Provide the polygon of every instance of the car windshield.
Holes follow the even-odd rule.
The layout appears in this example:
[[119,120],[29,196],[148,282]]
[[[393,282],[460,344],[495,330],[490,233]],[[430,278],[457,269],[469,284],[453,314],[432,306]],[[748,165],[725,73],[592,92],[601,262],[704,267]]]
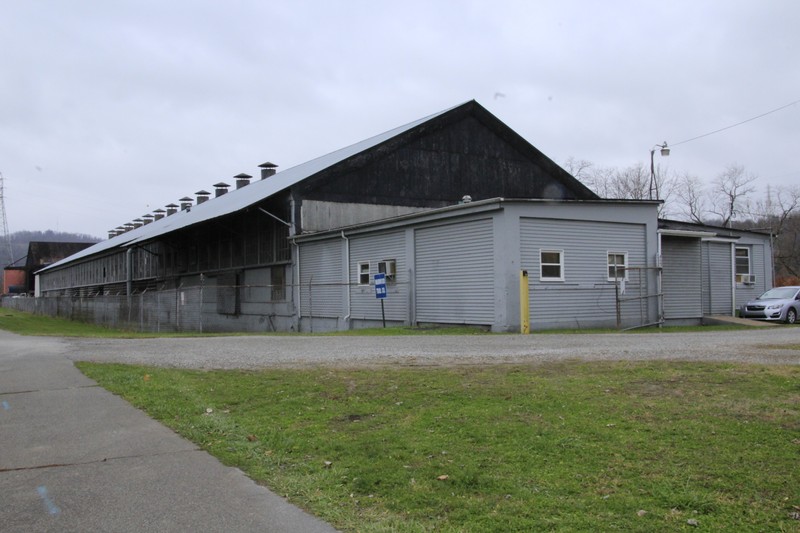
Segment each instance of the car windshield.
[[797,291],[797,287],[781,287],[777,288],[774,288],[766,292],[759,297],[759,299],[792,299]]

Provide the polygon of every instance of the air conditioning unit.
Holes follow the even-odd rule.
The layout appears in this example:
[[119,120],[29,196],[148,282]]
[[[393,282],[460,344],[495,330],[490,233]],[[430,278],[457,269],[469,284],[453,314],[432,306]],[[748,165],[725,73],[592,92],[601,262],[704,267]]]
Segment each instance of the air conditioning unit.
[[745,284],[752,285],[754,285],[756,282],[756,277],[755,275],[751,275],[745,280]]

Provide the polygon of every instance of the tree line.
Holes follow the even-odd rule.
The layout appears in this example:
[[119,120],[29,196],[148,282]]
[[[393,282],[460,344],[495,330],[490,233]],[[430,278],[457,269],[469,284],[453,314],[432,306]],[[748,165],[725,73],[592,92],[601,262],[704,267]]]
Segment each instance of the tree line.
[[659,165],[652,170],[641,163],[624,168],[598,166],[588,161],[569,158],[563,168],[603,198],[643,200],[652,198],[663,200],[659,208],[659,217],[722,227],[762,231],[772,234],[777,285],[800,284],[800,186],[767,186],[760,190],[758,186],[758,177],[740,165],[730,163],[708,182],[688,173],[678,174],[669,172]]

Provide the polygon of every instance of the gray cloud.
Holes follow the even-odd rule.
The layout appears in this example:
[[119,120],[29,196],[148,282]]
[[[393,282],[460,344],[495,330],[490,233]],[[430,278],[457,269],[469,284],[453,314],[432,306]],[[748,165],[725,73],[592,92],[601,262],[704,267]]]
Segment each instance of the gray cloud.
[[[372,2],[150,2],[18,2],[6,7],[0,30],[0,170],[6,178],[6,204],[10,229],[60,229],[104,236],[105,231],[242,171],[255,174],[257,164],[269,159],[285,168],[474,97],[559,164],[571,156],[601,165],[625,166],[646,161],[655,142],[675,143],[737,122],[800,98],[800,69],[796,68],[798,4],[792,1],[701,3],[506,1],[376,3]],[[800,104],[734,129],[678,146],[664,165],[709,179],[735,161],[761,176],[760,185],[798,182],[800,166],[792,157],[798,138]]]

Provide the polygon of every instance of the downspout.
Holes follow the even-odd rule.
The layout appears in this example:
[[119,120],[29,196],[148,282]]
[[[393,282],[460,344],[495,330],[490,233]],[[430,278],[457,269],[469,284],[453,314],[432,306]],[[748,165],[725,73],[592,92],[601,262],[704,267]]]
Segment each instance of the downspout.
[[295,310],[296,324],[296,328],[298,332],[300,331],[301,319],[301,298],[302,292],[300,274],[300,251],[299,246],[296,240],[297,233],[297,219],[295,215],[295,203],[294,196],[290,194],[289,203],[289,216],[290,220],[289,229],[289,237],[294,248],[294,277],[292,285],[293,299]]
[[126,285],[127,307],[127,325],[129,326],[131,321],[132,299],[133,269],[133,247],[128,247],[126,251]]
[[657,238],[656,273],[657,279],[656,283],[657,319],[659,329],[665,321],[664,312],[664,308],[663,301],[664,297],[662,289],[663,262],[662,257],[662,236],[661,232],[657,232]]
[[[712,260],[711,255],[711,246],[708,242],[704,250],[706,257],[707,271],[706,273],[708,289],[708,305],[709,315],[712,315],[714,307],[712,268],[711,263]],[[703,244],[703,242],[701,238],[701,248]],[[702,279],[701,281],[701,291],[702,289]]]
[[770,248],[769,253],[771,269],[771,279],[769,288],[765,287],[765,291],[775,287],[775,267],[774,244],[774,239],[778,235],[773,235],[771,227],[769,240]]
[[128,247],[126,251],[126,291],[129,307],[132,300],[133,268],[133,247]]
[[294,318],[297,332],[300,332],[300,327],[302,315],[301,305],[302,305],[301,299],[302,293],[300,274],[300,252],[299,245],[293,237],[291,241],[294,251],[293,255],[294,257],[293,266],[292,294],[292,298],[294,305]]
[[731,245],[731,268],[730,272],[731,292],[732,303],[731,312],[731,316],[736,316],[736,280],[735,247],[735,242],[731,242],[730,247]]
[[345,279],[345,289],[347,292],[346,302],[347,306],[346,308],[347,314],[342,318],[347,330],[350,330],[349,323],[351,316],[351,307],[350,274],[350,245],[349,238],[346,237],[344,230],[341,230],[341,236],[345,243],[345,266],[346,270]]

